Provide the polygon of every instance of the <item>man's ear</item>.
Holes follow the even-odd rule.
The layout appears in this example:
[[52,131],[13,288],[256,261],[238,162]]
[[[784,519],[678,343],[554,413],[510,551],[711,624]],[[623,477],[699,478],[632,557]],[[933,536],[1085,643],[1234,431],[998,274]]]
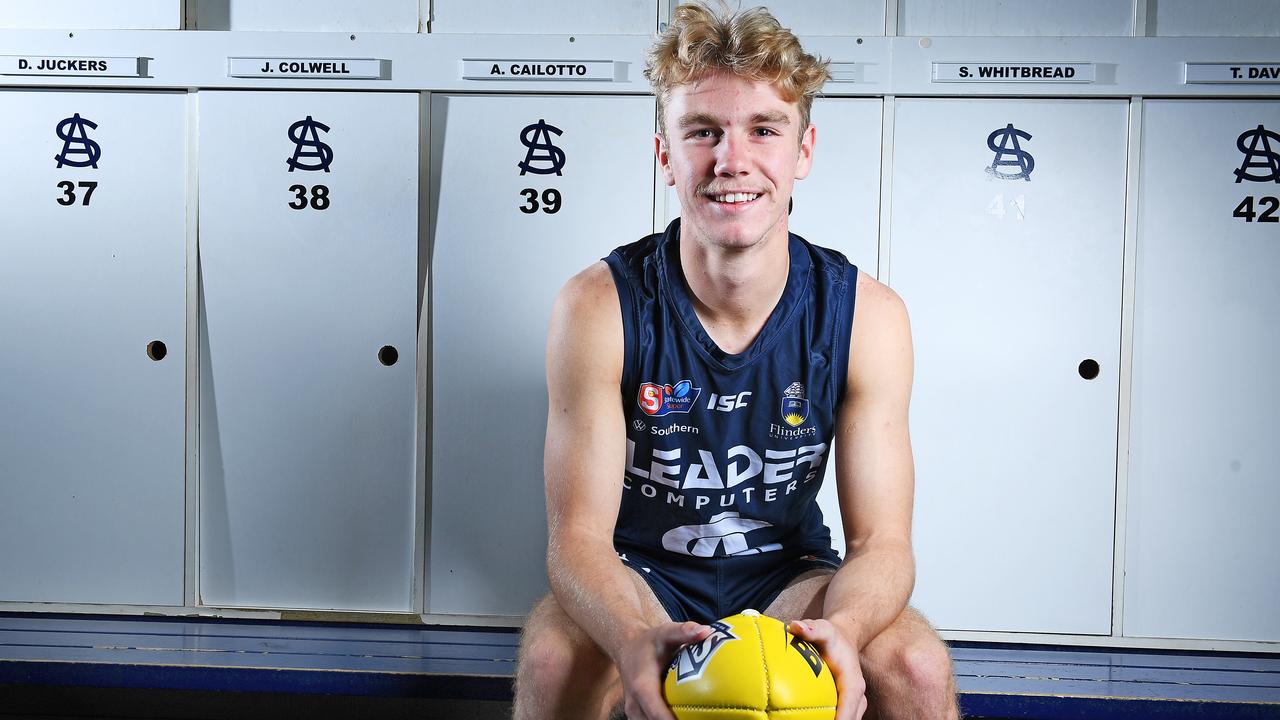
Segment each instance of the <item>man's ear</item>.
[[811,123],[806,129],[802,135],[798,154],[795,179],[804,179],[809,173],[812,166],[813,154],[816,141],[816,127]]
[[675,181],[674,175],[669,163],[669,154],[667,145],[662,133],[655,133],[654,137],[656,158],[660,169],[663,175],[665,183],[669,186],[675,186]]

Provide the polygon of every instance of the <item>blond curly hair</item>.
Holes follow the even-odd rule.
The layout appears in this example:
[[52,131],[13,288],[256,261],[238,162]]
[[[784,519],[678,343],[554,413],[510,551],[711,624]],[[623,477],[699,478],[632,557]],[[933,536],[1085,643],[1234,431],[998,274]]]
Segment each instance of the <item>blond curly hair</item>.
[[828,61],[804,52],[797,37],[779,23],[767,9],[758,7],[733,13],[722,0],[719,12],[701,3],[682,4],[675,9],[671,22],[649,51],[644,75],[649,80],[657,98],[659,131],[666,137],[664,110],[673,87],[695,82],[714,73],[727,72],[749,80],[767,82],[776,87],[784,101],[798,103],[801,135],[809,123],[812,100],[830,77]]

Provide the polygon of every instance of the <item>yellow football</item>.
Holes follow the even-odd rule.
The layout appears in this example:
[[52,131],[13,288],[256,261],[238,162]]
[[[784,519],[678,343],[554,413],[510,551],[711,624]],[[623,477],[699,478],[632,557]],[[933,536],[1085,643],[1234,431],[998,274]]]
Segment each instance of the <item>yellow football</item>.
[[782,622],[752,610],[746,610],[739,614],[711,623],[712,634],[699,643],[683,646],[669,667],[664,683],[665,698],[678,720],[830,720],[834,718],[837,694],[832,675],[815,647],[790,633]]

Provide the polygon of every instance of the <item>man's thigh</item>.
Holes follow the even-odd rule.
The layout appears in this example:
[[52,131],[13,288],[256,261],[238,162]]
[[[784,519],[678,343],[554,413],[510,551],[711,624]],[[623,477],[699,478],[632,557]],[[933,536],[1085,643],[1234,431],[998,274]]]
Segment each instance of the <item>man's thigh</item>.
[[[888,664],[882,658],[899,654],[902,648],[926,646],[945,646],[944,642],[927,620],[916,609],[907,606],[893,622],[874,638],[861,653],[865,672],[874,674],[879,668]],[[827,589],[835,570],[819,569],[798,575],[768,607],[765,614],[786,622],[799,619],[815,619],[823,617],[823,609]]]

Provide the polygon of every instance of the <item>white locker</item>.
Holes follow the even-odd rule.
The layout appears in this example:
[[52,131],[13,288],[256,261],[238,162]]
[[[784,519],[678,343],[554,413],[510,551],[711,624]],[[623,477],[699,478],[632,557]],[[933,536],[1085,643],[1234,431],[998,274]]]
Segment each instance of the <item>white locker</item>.
[[[885,2],[881,0],[774,0],[766,4],[767,8],[781,24],[799,36],[883,36],[885,32]],[[741,3],[742,8],[749,8],[761,3]],[[679,3],[672,2],[672,10]],[[736,3],[730,6],[737,8]]]
[[183,599],[184,428],[187,159],[185,95],[168,93],[64,92],[0,90],[0,250],[0,484],[0,601],[182,605]]
[[1123,629],[1125,636],[1280,641],[1280,566],[1276,552],[1280,545],[1280,453],[1275,442],[1280,429],[1280,381],[1275,370],[1280,364],[1280,286],[1275,277],[1280,255],[1280,102],[1146,101],[1143,118],[1131,438]]
[[1154,34],[1160,36],[1225,37],[1272,37],[1280,35],[1280,6],[1272,0],[1215,0],[1209,3],[1202,0],[1159,0],[1152,3]]
[[919,575],[914,602],[942,629],[1107,634],[1111,624],[1113,534],[1128,104],[1118,101],[920,99],[897,101],[894,140],[890,283],[904,299],[912,319],[916,366],[911,422],[916,464],[915,542]]
[[[816,130],[814,157],[809,176],[793,185],[793,208],[789,221],[790,231],[815,244],[841,251],[861,270],[874,277],[878,275],[878,262],[882,124],[883,102],[879,99],[817,98],[812,107],[810,120]],[[844,537],[836,489],[834,463],[832,463],[818,497],[825,523],[831,529],[833,546],[844,556]],[[668,222],[680,215],[679,197],[673,187],[664,188]]]
[[146,29],[181,30],[183,0],[131,0],[125,3],[105,3],[98,0],[5,0],[0,15],[0,29],[91,29],[114,30]]
[[506,2],[502,0],[433,0],[429,30],[434,33],[477,33],[551,35],[608,34],[650,35],[656,30],[658,19],[658,4],[656,0],[561,0],[554,4]]
[[547,408],[545,362],[546,334],[553,300],[567,279],[620,246],[649,234],[652,223],[654,100],[649,97],[512,96],[434,96],[431,117],[433,358],[430,570],[427,610],[436,613],[522,616],[548,587],[545,574],[546,528],[542,466]]
[[416,506],[415,440],[419,95],[411,93],[206,92],[199,95],[201,316],[200,439],[200,599],[205,605],[411,611]]
[[[899,0],[898,34],[906,36],[1127,36],[1132,34],[1133,0],[1077,0],[1067,3],[1050,0],[1024,0],[1017,2],[999,0]],[[1000,47],[993,47],[992,51],[999,55]]]
[[265,2],[258,0],[200,0],[196,5],[196,28],[200,30],[336,32],[389,32],[418,33],[420,9],[428,6],[418,0],[364,0],[358,4],[341,0],[311,0],[305,3]]

